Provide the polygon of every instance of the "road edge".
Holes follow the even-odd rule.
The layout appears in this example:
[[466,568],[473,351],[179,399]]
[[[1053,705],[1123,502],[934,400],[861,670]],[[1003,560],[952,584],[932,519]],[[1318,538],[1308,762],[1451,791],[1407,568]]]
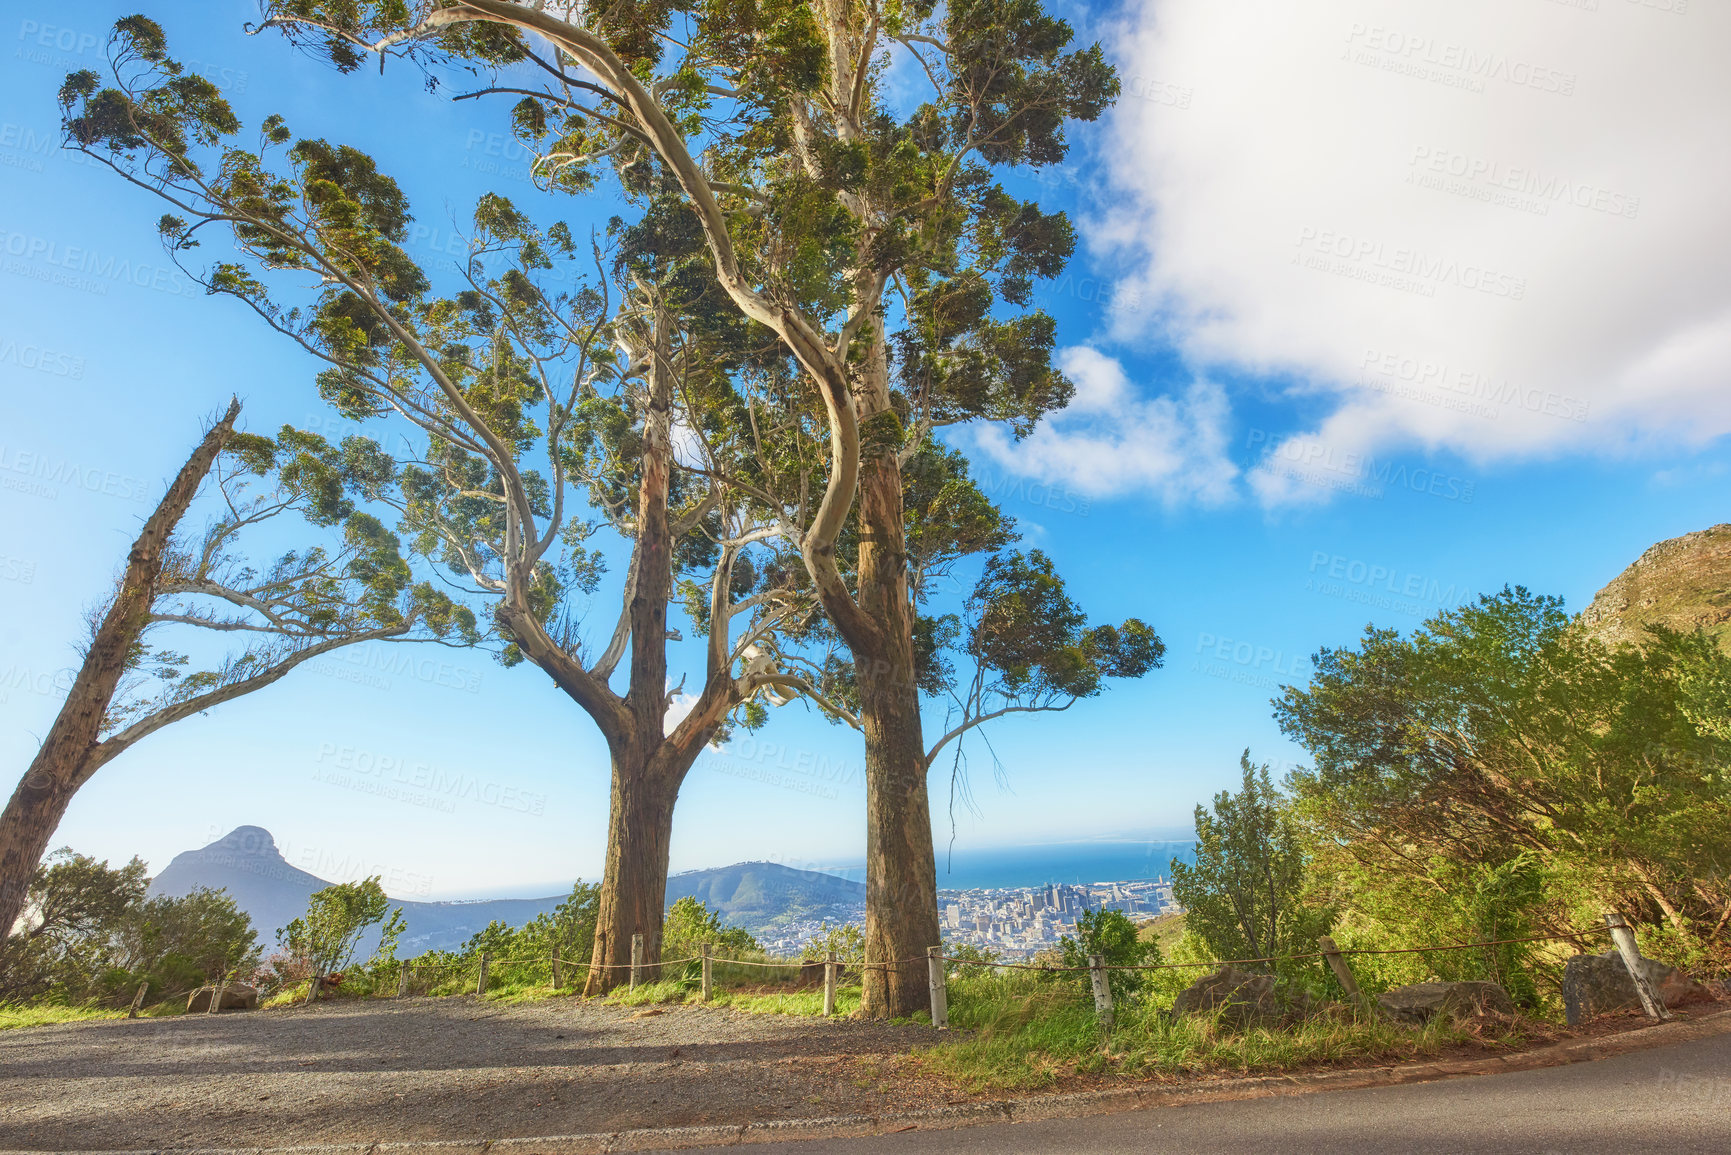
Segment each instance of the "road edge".
[[1646,1026],[1608,1036],[1573,1040],[1502,1056],[1422,1062],[1295,1075],[1246,1076],[1187,1087],[1133,1086],[982,1101],[900,1113],[820,1117],[755,1123],[653,1128],[556,1136],[461,1140],[411,1140],[235,1148],[164,1148],[40,1151],[0,1149],[0,1155],[470,1155],[598,1155],[883,1135],[912,1130],[943,1130],[993,1123],[1013,1123],[1104,1114],[1147,1108],[1321,1093],[1549,1068],[1602,1059],[1731,1032],[1731,1008],[1699,1017]]

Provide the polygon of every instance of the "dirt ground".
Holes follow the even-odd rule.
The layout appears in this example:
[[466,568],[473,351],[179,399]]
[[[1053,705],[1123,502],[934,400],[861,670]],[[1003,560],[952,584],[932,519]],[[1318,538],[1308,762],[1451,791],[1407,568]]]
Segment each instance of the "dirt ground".
[[929,1028],[779,1015],[752,1015],[723,1008],[672,1007],[647,1013],[569,998],[505,1005],[454,997],[322,1003],[310,1008],[66,1024],[0,1032],[0,1148],[45,1150],[276,1146],[320,1142],[529,1136],[898,1110],[943,1105],[945,1095],[877,1071],[885,1058],[934,1040]]
[[[461,997],[336,1001],[272,1011],[72,1023],[0,1032],[0,1150],[154,1150],[199,1147],[281,1147],[307,1143],[493,1139],[850,1115],[877,1115],[951,1105],[976,1098],[919,1075],[918,1064],[897,1059],[938,1040],[930,1028],[692,1006],[635,1009],[567,997],[508,1005]],[[1228,1074],[1125,1079],[1104,1071],[1064,1078],[1054,1090],[1085,1091],[1132,1085],[1205,1091]],[[1527,1047],[1640,1032],[1647,1022],[1632,1010],[1575,1030],[1550,1028],[1534,1031]],[[1423,1063],[1345,1063],[1399,1081],[1404,1068],[1511,1053],[1501,1046],[1466,1043]],[[1318,1064],[1285,1074],[1294,1077],[1340,1067]]]

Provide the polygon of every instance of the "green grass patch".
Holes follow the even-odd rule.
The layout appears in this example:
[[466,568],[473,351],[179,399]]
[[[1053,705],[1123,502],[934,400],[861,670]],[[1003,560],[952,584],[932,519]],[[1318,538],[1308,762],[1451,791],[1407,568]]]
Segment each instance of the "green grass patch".
[[48,1004],[0,1006],[0,1030],[32,1027],[62,1023],[123,1018],[126,1012],[110,1008]]
[[1361,1019],[1341,1007],[1285,1027],[1237,1029],[1205,1016],[1170,1016],[1161,1000],[1118,1008],[1114,1029],[1107,1035],[1074,984],[1024,974],[959,976],[949,984],[951,1026],[971,1031],[970,1036],[923,1051],[920,1065],[973,1091],[1024,1090],[1049,1087],[1072,1075],[1117,1074],[1143,1078],[1226,1072],[1279,1071],[1318,1065],[1422,1058],[1472,1039],[1488,1046],[1521,1042],[1515,1027],[1503,1039],[1476,1036],[1445,1020],[1416,1029],[1377,1019]]
[[[821,1016],[823,999],[822,988],[749,988],[728,990],[717,985],[708,1006],[727,1007],[748,1013]],[[622,1006],[641,1006],[671,1004],[704,1005],[700,989],[683,980],[664,980],[641,985],[634,989],[619,987],[605,997],[606,1002]],[[836,995],[836,1015],[849,1015],[860,1006],[862,989],[858,986],[839,986]]]
[[[716,991],[710,1005],[731,1007],[748,1013],[764,1013],[816,1016],[822,1016],[823,993],[820,987],[795,990],[763,992],[765,991]],[[862,992],[859,986],[838,986],[836,993],[836,1015],[841,1016],[852,1014],[860,1005]]]

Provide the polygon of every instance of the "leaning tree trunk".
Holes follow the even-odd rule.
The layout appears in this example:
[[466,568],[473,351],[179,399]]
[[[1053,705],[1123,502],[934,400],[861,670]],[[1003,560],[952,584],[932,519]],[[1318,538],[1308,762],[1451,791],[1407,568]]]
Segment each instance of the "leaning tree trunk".
[[181,470],[131,548],[118,591],[95,632],[77,676],[47,736],[0,817],[0,940],[8,936],[21,915],[31,879],[75,793],[96,768],[92,757],[114,695],[136,644],[150,622],[150,613],[169,540],[231,432],[241,406],[234,400],[223,418],[205,436]]
[[862,465],[861,483],[862,542],[859,555],[859,604],[881,627],[873,639],[853,649],[864,733],[867,788],[867,880],[865,946],[869,968],[864,972],[861,1014],[868,1017],[905,1017],[929,1005],[925,950],[940,943],[934,850],[926,775],[926,762],[913,648],[913,608],[909,596],[900,471],[892,448],[872,454]]

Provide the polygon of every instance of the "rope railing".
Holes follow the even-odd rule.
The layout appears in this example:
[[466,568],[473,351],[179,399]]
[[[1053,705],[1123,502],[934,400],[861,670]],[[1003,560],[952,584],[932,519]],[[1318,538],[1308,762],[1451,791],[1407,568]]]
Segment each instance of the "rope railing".
[[1407,948],[1341,948],[1336,951],[1320,951],[1294,955],[1244,959],[1154,964],[1105,964],[1102,968],[1053,966],[1049,964],[1019,964],[941,955],[935,956],[943,961],[956,964],[1057,973],[1087,973],[1096,969],[1130,971],[1150,971],[1238,966],[1328,958],[1329,954],[1350,955],[1389,955],[1477,949],[1492,946],[1544,941],[1571,941],[1609,932],[1603,930],[1587,931]]
[[[948,954],[935,945],[925,955],[888,962],[842,962],[832,950],[826,959],[803,958],[785,961],[731,958],[711,954],[706,942],[701,954],[671,959],[645,960],[643,936],[633,936],[631,963],[599,963],[562,959],[558,954],[492,958],[484,951],[474,958],[440,963],[400,962],[399,996],[409,993],[410,972],[466,971],[477,966],[479,974],[474,993],[484,994],[488,988],[489,966],[552,964],[554,987],[560,986],[558,964],[567,963],[572,973],[629,970],[633,989],[649,970],[702,962],[701,991],[705,1002],[713,996],[713,966],[802,971],[821,966],[824,974],[824,1015],[835,1013],[838,980],[844,969],[888,971],[922,963],[927,964],[932,1026],[941,1029],[948,1026],[947,975],[949,966],[967,966],[1034,973],[1091,975],[1096,1013],[1108,1030],[1115,1019],[1108,972],[1149,972],[1259,965],[1325,959],[1346,990],[1349,1000],[1367,1005],[1345,960],[1346,956],[1384,956],[1472,950],[1530,942],[1578,942],[1608,932],[1633,973],[1639,956],[1631,933],[1619,916],[1608,916],[1606,928],[1399,948],[1339,947],[1327,936],[1320,936],[1318,951],[1286,955],[1238,959],[1147,964],[1108,964],[1100,953],[1091,954],[1087,966],[1066,966],[1047,963],[1018,963]],[[1663,1012],[1649,1007],[1649,1014],[1663,1018]],[[1630,942],[1619,938],[1619,928]]]

